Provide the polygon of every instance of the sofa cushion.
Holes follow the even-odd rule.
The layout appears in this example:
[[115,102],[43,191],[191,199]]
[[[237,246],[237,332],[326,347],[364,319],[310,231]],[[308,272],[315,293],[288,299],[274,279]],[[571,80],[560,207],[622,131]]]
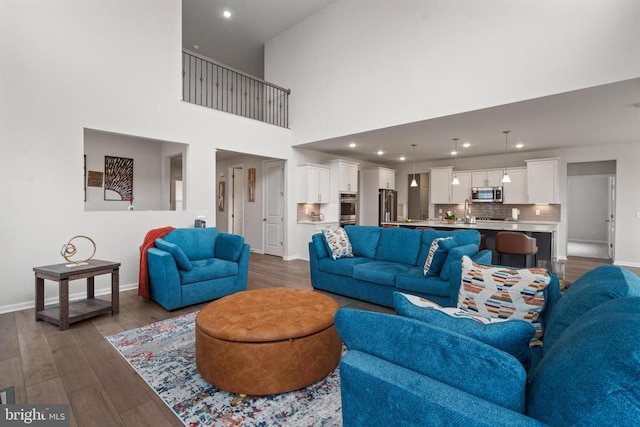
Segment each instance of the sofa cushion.
[[450,276],[450,266],[453,262],[460,261],[464,255],[471,257],[477,253],[479,249],[479,245],[471,243],[471,244],[460,245],[456,238],[457,246],[449,249],[446,259],[440,271],[440,278],[443,280],[448,281]]
[[422,234],[421,231],[397,227],[392,228],[382,228],[375,258],[376,260],[394,262],[415,266],[420,249],[421,238]]
[[425,277],[422,272],[421,268],[416,267],[407,271],[399,272],[396,276],[396,287],[397,289],[414,293],[435,295],[443,297],[446,297],[450,295],[450,287],[449,282],[443,281],[437,276],[433,276]]
[[216,227],[210,228],[179,228],[175,229],[163,237],[165,241],[178,245],[183,251],[190,261],[210,258],[214,256],[215,245],[219,233]]
[[528,366],[531,356],[531,352],[528,344],[535,334],[535,329],[530,323],[520,320],[511,320],[481,317],[457,308],[444,308],[426,299],[394,291],[394,305],[397,314],[435,325],[478,340],[510,354],[517,358],[524,366]]
[[455,238],[451,236],[449,237],[441,237],[435,238],[432,242],[426,259],[423,268],[423,274],[426,276],[435,276],[439,274],[445,262],[449,249],[455,245]]
[[576,426],[589,425],[637,425],[640,418],[640,304],[639,296],[613,299],[603,303],[579,317],[569,326],[550,349],[545,349],[545,355],[530,376],[527,398],[527,415],[550,425]]
[[218,258],[210,258],[208,259],[192,261],[192,269],[188,271],[184,270],[179,270],[182,285],[203,281],[210,280],[237,275],[239,271],[237,262],[229,261]]
[[161,238],[157,238],[155,241],[155,247],[166,252],[169,252],[174,258],[179,269],[184,270],[191,270],[192,264],[179,246],[175,244],[168,242]]
[[329,254],[334,260],[345,257],[353,257],[352,246],[348,236],[343,227],[338,227],[336,228],[328,228],[323,230],[322,232],[325,237],[326,242]]
[[378,244],[382,228],[381,227],[373,226],[348,225],[344,227],[352,246],[353,255],[363,257],[374,259],[376,255],[376,251]]
[[225,233],[220,233],[217,238],[214,253],[215,257],[230,261],[236,262],[239,258],[242,252],[244,244],[244,237],[240,235]]
[[536,329],[536,338],[541,340],[543,332],[540,317],[544,306],[544,290],[550,282],[550,277],[547,271],[543,269],[513,269],[506,267],[496,267],[481,265],[474,262],[468,257],[464,256],[462,262],[462,281],[458,296],[458,308],[478,314],[485,317],[519,319],[529,321]]
[[403,264],[381,261],[377,261],[356,265],[353,268],[353,278],[356,279],[379,284],[389,286],[395,286],[396,281],[395,280],[397,274],[403,272],[410,271],[413,267]]
[[[522,413],[525,408],[525,395],[526,373],[519,361],[507,353],[465,336],[433,325],[400,316],[345,308],[340,308],[335,315],[335,324],[341,338],[349,350],[361,351],[424,375],[451,386],[514,411]],[[478,377],[482,377],[482,381],[473,380]]]
[[594,269],[581,276],[565,293],[557,302],[553,310],[549,315],[548,321],[545,327],[545,350],[551,347],[573,321],[593,308],[611,299],[629,296],[640,296],[640,278],[626,269],[610,265],[605,265]]
[[325,272],[350,277],[353,275],[353,267],[360,264],[369,263],[373,263],[372,259],[360,257],[351,257],[334,260],[328,256],[318,261],[318,270]]

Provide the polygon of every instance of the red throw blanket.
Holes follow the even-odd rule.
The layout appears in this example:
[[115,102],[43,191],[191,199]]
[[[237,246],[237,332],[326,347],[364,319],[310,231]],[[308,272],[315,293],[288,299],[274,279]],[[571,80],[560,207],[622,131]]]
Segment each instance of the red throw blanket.
[[145,298],[149,298],[149,280],[148,269],[147,252],[149,248],[153,247],[156,239],[164,236],[173,230],[175,227],[168,226],[163,228],[153,229],[147,232],[141,247],[139,271],[138,295]]

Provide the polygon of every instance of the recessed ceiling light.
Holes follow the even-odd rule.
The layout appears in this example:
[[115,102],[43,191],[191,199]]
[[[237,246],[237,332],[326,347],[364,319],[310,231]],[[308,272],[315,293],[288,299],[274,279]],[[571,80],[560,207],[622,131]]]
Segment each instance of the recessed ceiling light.
[[400,159],[400,161],[405,161],[406,159],[406,157],[405,156],[401,156]]
[[516,148],[523,148],[524,146],[524,144],[522,143],[518,143],[517,145],[516,143]]
[[381,150],[378,150],[377,153],[378,155],[382,155],[385,153]]
[[226,19],[230,19],[232,15],[231,11],[227,10],[223,10],[222,14]]
[[466,142],[461,145],[465,148],[471,147],[469,146],[472,145],[468,142]]
[[198,50],[200,46],[196,44],[192,46],[194,47],[194,49]]
[[349,147],[354,148],[356,147],[356,143],[355,142],[351,142],[350,144],[349,142]]

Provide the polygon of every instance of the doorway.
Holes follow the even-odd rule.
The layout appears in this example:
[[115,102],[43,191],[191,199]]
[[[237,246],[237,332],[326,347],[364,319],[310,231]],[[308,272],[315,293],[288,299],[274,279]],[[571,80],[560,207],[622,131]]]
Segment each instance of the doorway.
[[282,257],[284,254],[284,167],[285,163],[284,160],[275,160],[263,162],[263,190],[264,194],[263,211],[263,231],[264,253]]
[[169,200],[170,198],[170,210],[182,211],[184,208],[183,173],[183,169],[182,165],[183,161],[183,157],[182,154],[170,157],[169,162],[170,174]]
[[615,255],[615,216],[616,188],[616,160],[595,162],[573,163],[567,164],[567,217],[568,221],[567,242],[567,255],[579,257],[613,260]]

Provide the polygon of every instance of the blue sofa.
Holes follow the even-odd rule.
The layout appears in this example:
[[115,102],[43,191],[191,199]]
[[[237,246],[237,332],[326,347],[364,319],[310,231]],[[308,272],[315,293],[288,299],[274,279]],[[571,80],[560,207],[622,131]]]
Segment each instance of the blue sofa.
[[168,310],[172,310],[225,296],[246,289],[247,283],[250,248],[242,236],[220,232],[215,228],[184,228],[173,230],[162,238],[156,239],[155,246],[149,249],[147,254],[148,264],[150,298]]
[[[491,263],[491,252],[487,250],[479,251],[480,235],[476,230],[442,231],[401,228],[386,228],[371,226],[348,225],[344,227],[352,247],[353,257],[333,259],[330,255],[325,236],[321,233],[314,234],[309,245],[311,281],[313,288],[347,296],[393,308],[393,292],[399,291],[427,298],[441,305],[451,306],[451,291],[450,278],[452,273],[459,278],[460,260],[463,255],[467,255],[477,263]],[[425,277],[423,269],[433,239],[453,236],[456,245],[443,254],[443,264],[438,274]]]
[[453,329],[403,316],[361,311],[343,308],[336,315],[336,328],[349,350],[340,363],[343,422],[345,426],[391,425],[400,426],[429,425],[472,426],[528,426],[541,425],[564,426],[640,425],[640,279],[629,271],[613,266],[603,266],[586,273],[560,297],[552,287],[545,313],[543,344],[540,358],[534,361],[528,371],[514,356],[469,336],[459,329]]

